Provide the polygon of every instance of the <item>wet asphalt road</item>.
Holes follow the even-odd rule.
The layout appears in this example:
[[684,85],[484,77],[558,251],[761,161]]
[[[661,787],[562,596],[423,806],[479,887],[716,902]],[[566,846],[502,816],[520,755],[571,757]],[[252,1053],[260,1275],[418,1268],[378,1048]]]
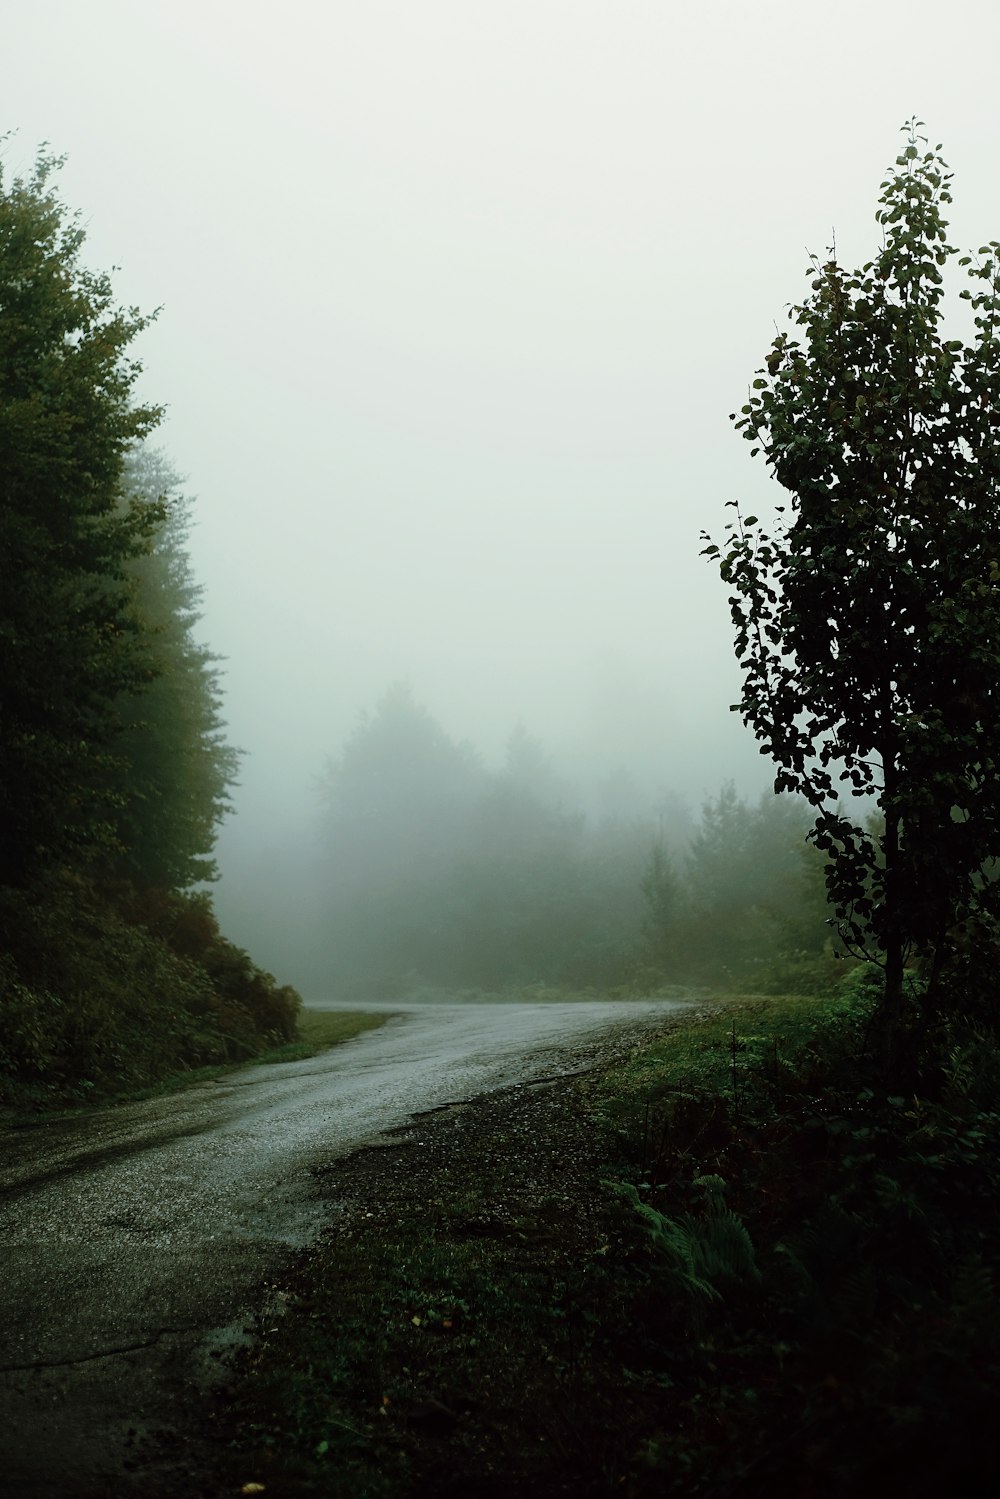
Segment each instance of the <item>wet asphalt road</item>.
[[239,1340],[291,1250],[307,1243],[336,1212],[336,1202],[324,1200],[312,1169],[375,1139],[419,1112],[497,1088],[586,1068],[661,1023],[680,1006],[664,1001],[608,1004],[391,1007],[394,1016],[382,1027],[306,1061],[250,1069],[170,1096],[0,1133],[0,1470],[3,1493],[33,1498],[130,1493],[129,1471],[141,1492],[192,1492],[184,1473],[197,1470],[197,1454],[185,1452],[183,1412],[190,1398],[208,1399],[220,1352]]

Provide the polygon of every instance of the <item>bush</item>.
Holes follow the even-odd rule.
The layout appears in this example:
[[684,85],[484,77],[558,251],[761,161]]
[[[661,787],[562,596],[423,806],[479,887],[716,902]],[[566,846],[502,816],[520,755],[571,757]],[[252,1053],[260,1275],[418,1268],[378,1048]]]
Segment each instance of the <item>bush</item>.
[[147,892],[135,907],[137,919],[168,943],[169,947],[202,970],[210,980],[216,1016],[225,1032],[248,1046],[250,1054],[259,1047],[261,1040],[284,1042],[294,1038],[301,998],[291,986],[280,986],[271,974],[255,966],[247,953],[222,936],[209,897],[204,894],[179,895],[165,892]]
[[[620,1090],[619,1122],[637,1184],[622,1190],[647,1225],[650,1260],[642,1316],[668,1376],[661,1424],[646,1452],[653,1478],[636,1493],[673,1492],[663,1475],[687,1470],[685,1495],[819,1493],[836,1499],[860,1492],[995,1493],[998,1467],[989,1417],[1000,1385],[1000,1109],[1000,1047],[987,1031],[959,1018],[926,1039],[911,1091],[888,1088],[869,1039],[883,984],[880,968],[855,968],[832,998],[809,1004],[754,1003],[667,1038],[641,1070],[641,1094]],[[705,1253],[725,1229],[723,1266],[751,1242],[761,1279],[722,1284]],[[723,1175],[735,1217],[699,1200],[705,1184]]]
[[296,993],[254,967],[247,955],[221,937],[207,898],[154,895],[112,903],[80,878],[63,874],[26,890],[0,889],[0,1098],[23,1103],[72,1102],[146,1085],[178,1071],[248,1058],[270,1042],[292,1039],[300,1001]]

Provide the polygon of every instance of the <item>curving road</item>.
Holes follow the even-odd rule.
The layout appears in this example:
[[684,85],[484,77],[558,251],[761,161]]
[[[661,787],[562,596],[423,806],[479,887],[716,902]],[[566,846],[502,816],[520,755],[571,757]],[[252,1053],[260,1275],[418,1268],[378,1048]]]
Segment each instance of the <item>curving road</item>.
[[238,1339],[290,1249],[307,1243],[336,1209],[321,1196],[312,1168],[353,1150],[422,1111],[493,1089],[588,1067],[635,1041],[683,1005],[666,1001],[562,1005],[394,1006],[386,1025],[307,1061],[255,1068],[170,1096],[0,1133],[0,1327],[0,1463],[5,1493],[27,1496],[118,1495],[129,1492],[129,1470],[143,1493],[171,1492],[171,1469],[179,1491],[188,1491],[198,1454],[185,1451],[182,1412],[185,1400],[209,1387],[221,1351]]

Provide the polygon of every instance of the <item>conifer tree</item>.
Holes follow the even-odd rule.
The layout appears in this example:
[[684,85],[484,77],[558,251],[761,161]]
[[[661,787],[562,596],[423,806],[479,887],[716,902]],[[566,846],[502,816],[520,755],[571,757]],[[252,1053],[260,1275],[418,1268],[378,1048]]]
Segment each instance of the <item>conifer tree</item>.
[[202,590],[194,578],[187,546],[191,502],[180,490],[180,480],[160,452],[143,447],[128,456],[124,477],[124,502],[163,507],[164,517],[152,536],[150,550],[128,565],[138,612],[147,635],[152,677],[141,694],[120,698],[121,730],[114,745],[124,772],[117,826],[120,851],[116,864],[136,886],[179,890],[217,875],[212,853],[218,825],[227,810],[241,754],[226,742],[222,718],[218,657],[196,638]]
[[133,398],[140,366],[127,350],[148,320],[136,310],[117,307],[108,276],[86,270],[81,262],[84,233],[49,184],[59,160],[41,155],[30,175],[7,180],[0,169],[0,637],[0,883],[22,883],[44,869],[99,858],[114,846],[118,790],[113,770],[118,701],[146,684],[153,669],[126,572],[163,517],[159,504],[136,497],[121,505],[121,476],[125,454],[157,424],[160,411]]

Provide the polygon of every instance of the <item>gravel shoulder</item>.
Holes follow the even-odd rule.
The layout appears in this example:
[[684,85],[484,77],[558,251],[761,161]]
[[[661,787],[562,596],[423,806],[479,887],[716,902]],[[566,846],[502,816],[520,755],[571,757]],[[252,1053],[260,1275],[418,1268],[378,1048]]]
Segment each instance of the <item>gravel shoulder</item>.
[[[615,1145],[587,1111],[591,1082],[633,1053],[640,1037],[621,1035],[575,1050],[575,1075],[541,1078],[419,1115],[384,1140],[323,1167],[319,1174],[336,1207],[331,1222],[264,1307],[253,1346],[239,1355],[225,1401],[212,1417],[230,1452],[216,1479],[219,1494],[262,1482],[268,1495],[484,1496],[620,1493],[634,1471],[635,1447],[648,1427],[656,1390],[623,1387],[636,1282],[623,1268],[647,1257],[639,1224],[604,1183],[615,1166]],[[690,1012],[661,1020],[659,1031],[690,1023]]]
[[[652,1006],[546,1007],[542,1016],[453,1016],[416,1015],[360,1038],[324,1058],[241,1074],[192,1093],[94,1116],[74,1133],[72,1121],[57,1121],[50,1130],[7,1132],[0,1220],[4,1267],[0,1304],[6,1325],[0,1385],[5,1414],[0,1450],[8,1493],[33,1498],[234,1493],[230,1474],[211,1476],[247,1422],[225,1425],[233,1397],[227,1357],[292,1305],[303,1245],[364,1229],[374,1247],[421,1202],[438,1197],[452,1216],[463,1191],[455,1171],[493,1172],[498,1223],[527,1186],[503,1175],[528,1163],[530,1139],[500,1118],[528,1117],[535,1100],[560,1098],[570,1077],[627,1053],[669,1016],[671,1008]],[[540,1194],[573,1193],[566,1161],[582,1154],[553,1133],[545,1169],[538,1160]]]

